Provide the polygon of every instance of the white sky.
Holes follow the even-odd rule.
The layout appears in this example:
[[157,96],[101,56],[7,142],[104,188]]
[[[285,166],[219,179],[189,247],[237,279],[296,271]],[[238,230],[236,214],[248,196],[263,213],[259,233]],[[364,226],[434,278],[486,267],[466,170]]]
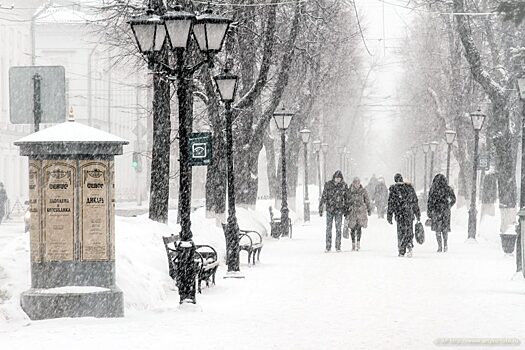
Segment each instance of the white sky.
[[395,172],[403,170],[401,157],[405,150],[393,150],[393,141],[400,136],[395,120],[400,116],[398,108],[389,106],[398,105],[400,102],[396,95],[398,81],[402,73],[400,63],[401,59],[396,52],[399,48],[401,39],[406,37],[409,25],[414,12],[404,7],[410,0],[388,0],[384,2],[380,0],[355,0],[358,8],[365,31],[366,42],[373,56],[364,53],[364,58],[369,66],[375,61],[378,66],[372,73],[369,80],[370,84],[365,94],[366,97],[361,108],[364,116],[364,120],[368,125],[368,131],[365,137],[367,142],[366,149],[355,157],[359,165],[358,175],[364,178],[369,177],[374,173],[378,175],[384,175],[388,183]]

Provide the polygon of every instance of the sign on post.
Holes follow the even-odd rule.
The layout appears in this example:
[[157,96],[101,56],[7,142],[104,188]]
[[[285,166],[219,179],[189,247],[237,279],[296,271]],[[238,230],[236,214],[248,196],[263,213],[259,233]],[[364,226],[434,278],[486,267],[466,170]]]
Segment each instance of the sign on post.
[[193,166],[205,166],[211,164],[212,154],[212,134],[209,132],[201,132],[199,133],[192,133],[190,136],[189,143],[190,165]]
[[488,155],[484,154],[479,156],[478,167],[478,169],[484,171],[488,171],[490,168],[490,160]]
[[37,131],[39,123],[57,123],[64,122],[66,117],[67,112],[65,90],[65,70],[63,66],[28,66],[26,67],[11,67],[9,70],[9,90],[10,120],[12,124],[34,124]]

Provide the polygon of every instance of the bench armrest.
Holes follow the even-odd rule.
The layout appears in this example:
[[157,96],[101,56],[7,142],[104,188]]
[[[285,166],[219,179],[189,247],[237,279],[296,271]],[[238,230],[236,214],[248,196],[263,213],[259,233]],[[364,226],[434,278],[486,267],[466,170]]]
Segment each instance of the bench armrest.
[[241,234],[244,234],[249,236],[253,246],[253,240],[249,234],[252,233],[254,233],[258,236],[259,242],[255,242],[261,244],[263,243],[263,239],[261,234],[259,232],[252,230],[240,230]]

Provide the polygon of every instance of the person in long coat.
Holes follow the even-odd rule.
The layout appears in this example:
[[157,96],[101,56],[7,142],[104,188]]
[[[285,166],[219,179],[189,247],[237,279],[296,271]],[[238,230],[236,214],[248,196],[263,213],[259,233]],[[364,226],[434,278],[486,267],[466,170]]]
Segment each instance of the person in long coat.
[[6,191],[4,187],[4,184],[0,182],[0,224],[1,224],[3,219],[6,214],[6,203],[8,199]]
[[341,233],[342,219],[347,210],[347,204],[346,200],[348,187],[344,180],[342,172],[338,170],[334,174],[332,179],[325,184],[319,206],[319,213],[321,217],[323,214],[323,205],[326,209],[326,252],[330,252],[332,244],[332,227],[335,220],[336,235],[335,246],[337,251],[339,252],[341,248]]
[[395,184],[389,187],[389,192],[387,218],[388,223],[392,224],[393,215],[397,223],[398,246],[399,256],[402,257],[408,252],[407,256],[412,258],[412,253],[414,233],[414,227],[413,222],[415,217],[419,222],[421,214],[418,203],[417,195],[412,185],[404,182],[401,174],[396,174],[394,178]]
[[376,183],[375,191],[375,195],[374,196],[378,214],[378,218],[383,219],[384,219],[388,202],[388,198],[389,194],[388,189],[386,185],[383,177],[379,177],[377,185]]
[[427,214],[431,221],[431,229],[435,232],[438,245],[438,252],[447,251],[448,249],[448,233],[450,232],[451,208],[456,203],[456,198],[453,189],[448,184],[446,177],[442,174],[437,174],[433,180],[430,190],[427,205]]
[[347,228],[350,230],[352,242],[352,251],[360,251],[360,241],[362,232],[362,228],[367,228],[368,220],[368,216],[371,215],[372,208],[367,190],[360,184],[360,179],[355,177],[347,192],[347,196],[348,210],[346,214],[346,220]]

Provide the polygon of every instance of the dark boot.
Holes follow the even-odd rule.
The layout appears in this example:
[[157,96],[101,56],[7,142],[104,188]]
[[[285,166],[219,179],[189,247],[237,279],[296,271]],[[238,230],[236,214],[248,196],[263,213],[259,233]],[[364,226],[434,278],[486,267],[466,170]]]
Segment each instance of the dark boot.
[[442,240],[441,233],[436,233],[436,237],[438,244],[438,248],[437,252],[442,252]]
[[448,233],[445,233],[444,231],[443,236],[443,251],[446,252],[448,251],[448,243],[447,245],[448,237]]

